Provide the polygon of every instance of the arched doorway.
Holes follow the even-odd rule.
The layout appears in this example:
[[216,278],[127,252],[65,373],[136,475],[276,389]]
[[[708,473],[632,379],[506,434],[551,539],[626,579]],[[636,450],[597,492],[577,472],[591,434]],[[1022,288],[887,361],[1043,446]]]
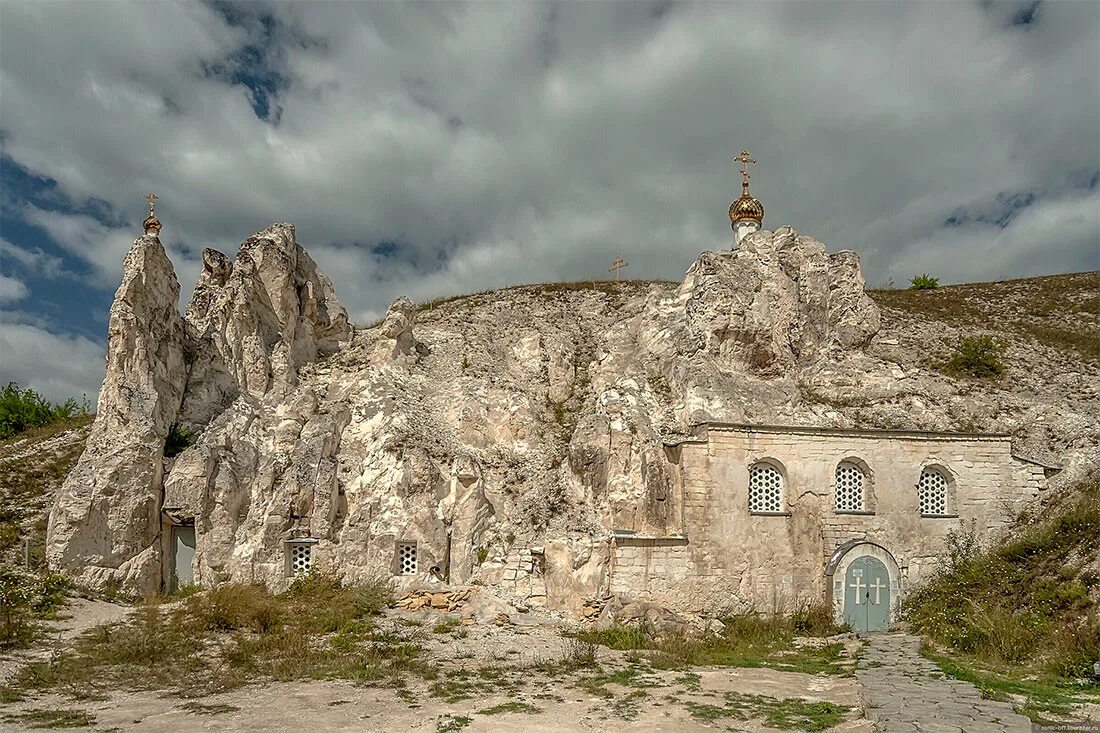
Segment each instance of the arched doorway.
[[888,573],[885,565],[879,560],[869,555],[864,555],[854,560],[848,567],[845,574],[844,589],[844,620],[856,633],[864,633],[888,630],[890,622],[890,586]]
[[835,621],[839,624],[848,624],[855,633],[886,631],[895,618],[901,595],[901,578],[899,568],[892,554],[884,547],[871,540],[859,539],[844,543],[833,552],[825,569],[828,598],[833,608]]

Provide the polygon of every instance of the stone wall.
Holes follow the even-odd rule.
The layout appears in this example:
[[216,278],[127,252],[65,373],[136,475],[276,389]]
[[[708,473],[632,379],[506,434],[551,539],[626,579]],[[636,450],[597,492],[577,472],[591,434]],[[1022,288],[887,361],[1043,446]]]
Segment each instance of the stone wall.
[[[995,536],[1043,486],[1043,468],[1013,457],[1009,437],[894,431],[868,431],[806,428],[759,428],[712,425],[701,432],[698,440],[681,443],[679,468],[683,492],[683,539],[619,539],[614,548],[611,588],[625,595],[653,601],[684,612],[702,613],[788,610],[804,603],[826,601],[826,564],[839,546],[864,539],[882,547],[896,560],[902,594],[932,571],[945,552],[949,533],[972,527],[985,539]],[[777,467],[783,476],[782,511],[775,513],[750,513],[748,492],[749,468],[761,460]],[[835,467],[842,461],[854,461],[865,470],[867,505],[863,511],[842,513],[834,510]],[[931,465],[945,471],[951,479],[946,516],[922,516],[918,507],[917,483],[922,470]]]

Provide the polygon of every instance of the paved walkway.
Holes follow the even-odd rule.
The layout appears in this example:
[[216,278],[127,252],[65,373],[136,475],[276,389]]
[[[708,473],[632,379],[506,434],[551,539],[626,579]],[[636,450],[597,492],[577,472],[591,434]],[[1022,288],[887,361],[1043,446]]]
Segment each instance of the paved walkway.
[[946,677],[936,665],[919,654],[921,640],[917,637],[898,634],[878,634],[869,636],[858,665],[856,675],[862,686],[867,707],[866,715],[882,733],[1030,733],[1033,727],[1027,718],[1015,713],[1009,703],[983,699],[976,687],[968,683]]

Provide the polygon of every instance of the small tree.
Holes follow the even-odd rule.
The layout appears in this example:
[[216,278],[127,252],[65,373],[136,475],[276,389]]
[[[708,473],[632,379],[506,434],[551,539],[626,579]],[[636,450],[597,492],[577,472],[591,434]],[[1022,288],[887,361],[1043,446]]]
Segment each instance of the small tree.
[[938,278],[926,274],[922,274],[911,278],[910,290],[922,290],[935,289],[939,287]]
[[999,376],[1003,373],[1005,368],[1002,358],[1004,354],[1004,347],[989,336],[965,337],[960,342],[955,355],[947,362],[946,369],[949,373],[979,378],[990,378]]

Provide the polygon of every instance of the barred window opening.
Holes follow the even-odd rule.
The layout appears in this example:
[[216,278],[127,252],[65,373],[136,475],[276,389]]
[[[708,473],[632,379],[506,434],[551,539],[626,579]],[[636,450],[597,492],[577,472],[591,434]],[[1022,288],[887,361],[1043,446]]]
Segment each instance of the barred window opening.
[[750,512],[782,512],[782,496],[783,482],[781,473],[775,466],[765,463],[758,463],[750,468],[748,491]]
[[926,468],[921,473],[918,484],[919,510],[922,515],[947,515],[947,495],[949,484],[947,477],[940,470],[933,468]]
[[850,461],[840,462],[836,469],[835,500],[835,511],[863,511],[865,507],[864,490],[866,482],[866,477],[861,467]]
[[292,577],[304,576],[309,574],[311,568],[312,558],[312,545],[304,543],[288,545],[289,559],[289,570]]
[[412,575],[417,573],[417,551],[415,543],[400,543],[397,548],[398,564],[398,573],[402,575]]

